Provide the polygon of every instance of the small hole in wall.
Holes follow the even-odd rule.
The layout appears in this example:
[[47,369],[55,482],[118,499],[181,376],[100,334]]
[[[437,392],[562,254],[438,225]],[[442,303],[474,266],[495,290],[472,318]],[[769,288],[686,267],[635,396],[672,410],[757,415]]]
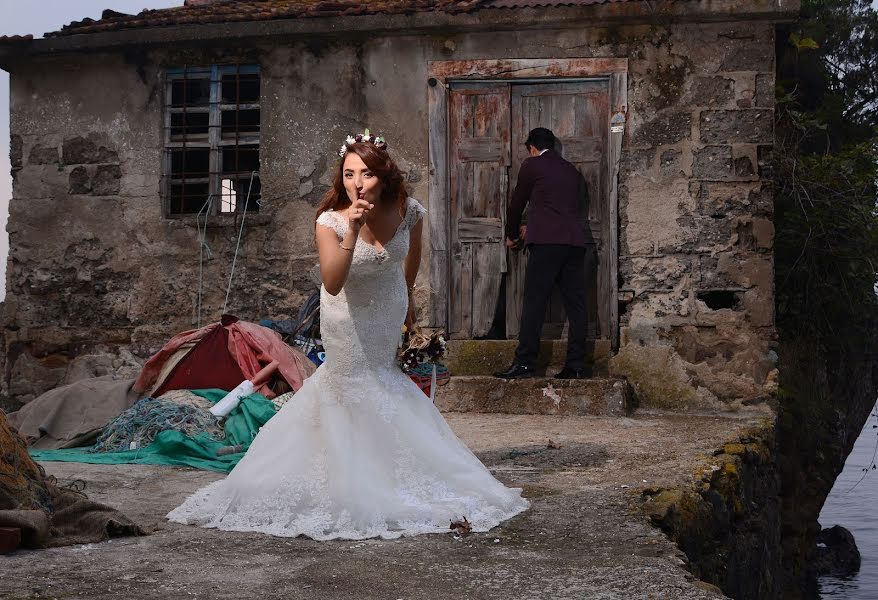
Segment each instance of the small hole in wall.
[[703,302],[706,306],[712,310],[729,309],[739,309],[741,302],[740,292],[724,290],[717,291],[705,291],[697,293],[697,300]]

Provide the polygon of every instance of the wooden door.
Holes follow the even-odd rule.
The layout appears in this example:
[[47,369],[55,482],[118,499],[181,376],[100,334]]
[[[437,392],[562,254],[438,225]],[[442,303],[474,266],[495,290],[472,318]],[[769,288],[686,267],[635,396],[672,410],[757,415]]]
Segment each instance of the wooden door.
[[450,246],[449,335],[454,338],[472,339],[485,336],[491,327],[496,310],[502,275],[506,270],[506,254],[504,241],[505,207],[508,194],[508,167],[510,163],[510,86],[505,83],[492,84],[456,84],[449,91],[449,182]]
[[[588,293],[588,339],[611,339],[611,304],[614,300],[611,290],[609,250],[610,218],[607,144],[609,115],[608,81],[514,85],[511,89],[512,157],[510,184],[514,188],[520,163],[528,156],[524,144],[530,130],[537,127],[546,127],[554,132],[559,142],[556,151],[577,167],[584,177],[589,192],[589,200],[583,220],[587,220],[586,278]],[[506,337],[517,337],[521,310],[526,257],[520,252],[509,252],[506,288]],[[546,338],[566,337],[566,318],[557,288],[551,300],[542,336]]]

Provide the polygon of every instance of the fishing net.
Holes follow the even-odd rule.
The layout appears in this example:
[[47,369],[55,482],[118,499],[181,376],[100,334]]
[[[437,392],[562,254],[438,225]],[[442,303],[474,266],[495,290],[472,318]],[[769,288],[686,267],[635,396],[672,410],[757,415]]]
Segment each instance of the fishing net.
[[45,483],[45,473],[41,466],[32,460],[28,453],[26,440],[7,422],[5,413],[0,409],[0,509],[37,509],[52,513],[53,505],[49,491]]
[[192,438],[199,433],[206,433],[215,439],[224,440],[225,432],[218,419],[196,401],[189,396],[171,397],[167,395],[160,398],[147,397],[139,401],[120,415],[105,428],[90,452],[112,452],[140,448],[149,445],[161,431],[174,430]]

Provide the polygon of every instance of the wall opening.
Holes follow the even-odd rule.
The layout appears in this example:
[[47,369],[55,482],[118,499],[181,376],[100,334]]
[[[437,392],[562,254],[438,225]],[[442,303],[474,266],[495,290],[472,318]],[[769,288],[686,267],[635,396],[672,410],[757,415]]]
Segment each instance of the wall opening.
[[741,296],[740,292],[729,290],[715,290],[711,291],[706,291],[698,292],[696,296],[697,300],[703,302],[709,309],[714,310],[728,309],[737,310],[741,304]]

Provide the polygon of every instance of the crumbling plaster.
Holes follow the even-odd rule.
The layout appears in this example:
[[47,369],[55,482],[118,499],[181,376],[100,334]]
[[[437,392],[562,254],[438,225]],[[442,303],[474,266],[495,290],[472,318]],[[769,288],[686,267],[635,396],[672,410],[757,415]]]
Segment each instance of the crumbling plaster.
[[[194,219],[165,218],[160,197],[162,68],[172,65],[257,60],[262,66],[261,174],[264,200],[258,215],[248,215],[227,310],[247,319],[292,317],[314,285],[308,273],[317,260],[312,240],[314,207],[332,179],[337,147],[346,134],[366,126],[389,137],[392,152],[408,176],[413,195],[426,203],[444,201],[427,197],[427,132],[426,69],[428,61],[504,58],[628,57],[630,108],[620,176],[620,290],[627,301],[621,315],[621,349],[612,367],[632,380],[644,403],[724,405],[767,400],[773,392],[772,198],[761,163],[772,142],[774,28],[766,22],[735,23],[571,27],[567,29],[433,33],[416,36],[351,35],[277,41],[235,49],[181,46],[136,54],[92,53],[33,59],[14,68],[11,76],[14,195],[8,228],[11,240],[4,322],[5,352],[4,390],[12,393],[12,407],[55,385],[48,372],[99,345],[149,355],[171,334],[194,326],[199,268],[199,247]],[[214,257],[204,263],[204,318],[216,319],[222,307],[241,218],[214,218],[206,238]],[[728,290],[739,300],[734,308],[710,309],[697,295],[704,290]],[[428,315],[428,269],[421,269],[421,315]],[[646,381],[663,364],[665,386]]]

